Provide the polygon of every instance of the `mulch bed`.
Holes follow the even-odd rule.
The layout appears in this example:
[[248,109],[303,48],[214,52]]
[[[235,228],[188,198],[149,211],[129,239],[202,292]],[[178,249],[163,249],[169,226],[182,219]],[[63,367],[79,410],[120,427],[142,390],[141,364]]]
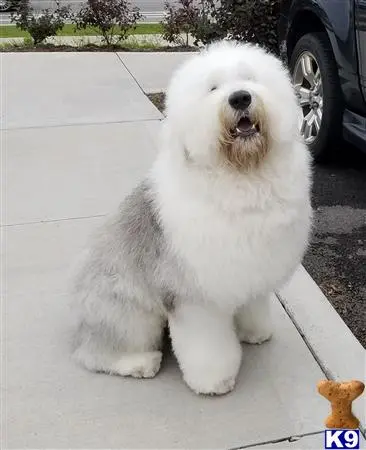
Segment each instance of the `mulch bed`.
[[199,50],[195,47],[177,46],[148,47],[144,48],[139,47],[133,48],[134,47],[112,46],[100,46],[91,44],[77,47],[66,45],[57,45],[48,44],[50,45],[26,46],[12,46],[0,48],[0,53],[7,52],[117,52],[115,51],[122,52],[196,52]]
[[161,92],[157,93],[155,93],[147,94],[147,96],[150,100],[156,107],[160,112],[164,114],[165,106],[165,93]]

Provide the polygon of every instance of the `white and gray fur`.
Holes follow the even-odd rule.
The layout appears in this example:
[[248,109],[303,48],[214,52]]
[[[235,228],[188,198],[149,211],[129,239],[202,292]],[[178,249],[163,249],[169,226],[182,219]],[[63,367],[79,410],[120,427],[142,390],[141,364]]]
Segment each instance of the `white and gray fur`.
[[[81,308],[80,321],[75,337],[75,356],[83,362],[90,370],[114,373],[119,373],[119,368],[114,366],[123,353],[160,351],[163,333],[168,313],[173,311],[176,300],[176,280],[181,277],[176,258],[169,251],[164,232],[159,221],[158,213],[150,180],[143,180],[120,205],[118,213],[109,220],[98,232],[81,271],[76,279],[75,292]],[[150,371],[144,372],[138,363],[135,372],[128,374],[140,377],[153,375]],[[138,315],[138,323],[132,319]],[[160,354],[154,354],[154,358],[160,358]],[[141,329],[135,330],[136,322]]]
[[[153,377],[160,369],[163,331],[168,323],[173,348],[185,381],[196,392],[202,394],[223,394],[233,390],[242,360],[241,341],[258,344],[269,339],[272,333],[269,303],[271,294],[289,278],[300,262],[308,241],[312,214],[310,202],[310,156],[299,135],[297,120],[299,109],[287,72],[276,58],[256,47],[225,42],[217,44],[186,62],[172,79],[167,96],[167,117],[162,134],[160,151],[148,176],[122,203],[118,212],[102,227],[88,252],[75,284],[75,304],[79,310],[79,321],[74,342],[74,357],[89,370],[134,377]],[[251,93],[252,103],[246,112],[258,128],[254,137],[242,139],[232,132],[238,125],[238,117],[229,104],[229,95],[243,89]]]

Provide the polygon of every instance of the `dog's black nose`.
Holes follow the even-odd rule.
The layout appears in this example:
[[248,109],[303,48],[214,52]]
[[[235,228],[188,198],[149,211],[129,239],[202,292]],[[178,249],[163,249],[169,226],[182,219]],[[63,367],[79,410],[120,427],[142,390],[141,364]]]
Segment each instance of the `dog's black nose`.
[[251,96],[249,92],[242,90],[238,91],[236,91],[230,95],[228,101],[231,106],[236,110],[244,110],[250,106],[251,102]]

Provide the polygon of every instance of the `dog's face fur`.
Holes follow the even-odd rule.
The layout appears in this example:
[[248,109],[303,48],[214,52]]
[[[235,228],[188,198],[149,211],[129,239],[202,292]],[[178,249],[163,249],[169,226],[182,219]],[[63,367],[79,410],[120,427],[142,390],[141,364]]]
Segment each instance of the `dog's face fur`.
[[292,142],[297,134],[297,120],[299,112],[294,92],[287,72],[278,59],[259,48],[251,45],[222,42],[211,46],[207,50],[187,61],[175,74],[168,89],[166,110],[170,131],[182,146],[187,159],[197,164],[211,168],[226,166],[235,170],[252,170],[259,166],[269,153]]

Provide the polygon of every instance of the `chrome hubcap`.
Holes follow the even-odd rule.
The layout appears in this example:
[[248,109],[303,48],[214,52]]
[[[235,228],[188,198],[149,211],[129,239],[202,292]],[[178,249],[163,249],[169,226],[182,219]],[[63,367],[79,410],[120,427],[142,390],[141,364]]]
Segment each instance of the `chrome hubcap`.
[[301,108],[301,114],[299,118],[299,125],[300,131],[303,136],[306,143],[311,144],[316,138],[319,132],[321,125],[323,113],[323,92],[322,81],[318,64],[315,58],[310,52],[306,51],[300,55],[296,63],[293,75],[293,81],[295,89]]
[[6,11],[10,6],[10,2],[6,0],[0,0],[0,11]]

